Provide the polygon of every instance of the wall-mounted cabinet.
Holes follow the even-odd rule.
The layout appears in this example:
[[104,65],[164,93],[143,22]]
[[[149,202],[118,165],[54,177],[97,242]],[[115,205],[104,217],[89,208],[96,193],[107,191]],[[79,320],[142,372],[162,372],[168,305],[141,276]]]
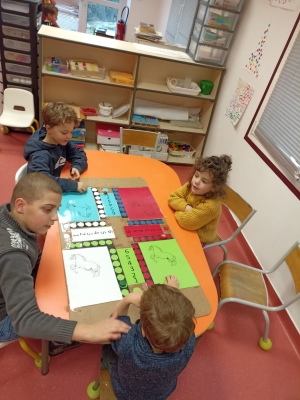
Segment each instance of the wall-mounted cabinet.
[[[168,134],[170,140],[184,141],[191,144],[196,150],[196,155],[200,155],[208,133],[215,103],[220,86],[224,68],[197,64],[189,58],[173,58],[171,53],[162,54],[155,52],[151,53],[151,48],[146,52],[144,46],[90,35],[42,26],[39,32],[41,40],[40,65],[42,83],[40,97],[41,106],[47,101],[61,101],[79,106],[98,108],[100,102],[111,103],[114,109],[126,103],[130,104],[130,108],[126,114],[117,118],[96,116],[86,118],[87,136],[87,145],[92,144],[97,145],[96,122],[102,122],[132,127],[132,117],[135,103],[137,99],[152,101],[167,105],[189,108],[201,108],[201,128],[184,127],[173,125],[167,120],[159,120],[159,127],[139,126],[139,128],[148,130],[153,129]],[[93,60],[100,66],[105,67],[105,76],[103,80],[98,79],[74,76],[69,73],[65,74],[48,71],[45,64],[47,58],[51,57],[66,59],[77,57],[85,61]],[[187,94],[178,94],[170,91],[166,84],[167,77],[175,77],[183,80],[187,76],[199,84],[201,80],[207,80],[215,83],[211,94],[194,96]],[[135,79],[132,86],[111,83],[109,76],[109,70],[116,70],[131,73]],[[194,163],[194,159],[182,158],[169,156],[167,162],[190,164]]]

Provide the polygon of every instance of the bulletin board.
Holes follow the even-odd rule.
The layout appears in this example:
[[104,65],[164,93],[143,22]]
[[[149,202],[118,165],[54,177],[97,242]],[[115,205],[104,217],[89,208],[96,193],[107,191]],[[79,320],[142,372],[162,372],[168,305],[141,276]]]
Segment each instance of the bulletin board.
[[[190,266],[171,231],[145,180],[141,178],[85,178],[81,180],[90,188],[85,194],[71,193],[63,194],[62,204],[59,211],[59,220],[60,236],[67,286],[71,319],[86,323],[90,323],[110,316],[115,304],[129,293],[138,290],[144,290],[156,283],[164,283],[166,275],[175,275],[181,284],[179,288],[186,297],[190,299],[194,307],[196,318],[211,313],[211,307]],[[139,318],[139,309],[130,306],[129,315],[133,321]]]

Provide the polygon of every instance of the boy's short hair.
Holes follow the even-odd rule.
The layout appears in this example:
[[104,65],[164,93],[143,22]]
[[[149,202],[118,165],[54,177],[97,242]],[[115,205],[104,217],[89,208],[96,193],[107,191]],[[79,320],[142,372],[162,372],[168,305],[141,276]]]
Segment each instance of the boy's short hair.
[[195,310],[191,302],[181,293],[179,289],[163,284],[155,284],[145,291],[141,299],[140,310],[140,319],[142,327],[146,337],[152,346],[163,351],[171,353],[176,352],[184,348],[191,336],[195,327],[194,318]]
[[74,122],[76,126],[78,122],[76,111],[72,107],[63,102],[48,102],[42,111],[42,117],[45,125],[49,125],[51,128],[65,123],[69,123]]
[[50,15],[54,15],[58,14],[58,9],[54,4],[48,3],[44,3],[42,6],[42,13],[44,17],[47,17],[50,13]]
[[50,14],[50,15],[54,15],[58,14],[58,9],[54,4],[48,3],[44,3],[42,6],[42,12],[45,18],[46,17]]
[[43,197],[46,192],[52,192],[56,193],[60,195],[63,194],[61,188],[55,180],[41,173],[37,172],[33,172],[28,174],[21,178],[14,188],[11,199],[10,205],[12,210],[14,207],[16,199],[23,198],[27,203],[31,204],[35,201]]

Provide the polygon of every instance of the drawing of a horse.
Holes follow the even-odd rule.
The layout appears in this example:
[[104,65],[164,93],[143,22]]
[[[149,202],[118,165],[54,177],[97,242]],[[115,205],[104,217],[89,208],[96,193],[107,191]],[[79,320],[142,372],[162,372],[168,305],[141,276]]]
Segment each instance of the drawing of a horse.
[[83,269],[87,271],[91,271],[93,273],[93,277],[96,277],[100,275],[100,269],[101,269],[100,265],[96,264],[95,262],[89,261],[83,256],[79,254],[73,254],[70,258],[70,260],[74,261],[74,263],[70,265],[71,270],[73,270],[77,275],[77,269],[79,268]]
[[90,206],[86,204],[83,206],[79,206],[75,204],[73,200],[69,200],[66,207],[68,209],[76,216],[77,215],[84,217],[89,217],[91,214],[91,208]]
[[173,266],[177,265],[176,258],[173,254],[166,252],[162,251],[158,246],[150,246],[148,250],[152,252],[152,254],[150,254],[151,259],[157,262],[157,259],[165,259]]

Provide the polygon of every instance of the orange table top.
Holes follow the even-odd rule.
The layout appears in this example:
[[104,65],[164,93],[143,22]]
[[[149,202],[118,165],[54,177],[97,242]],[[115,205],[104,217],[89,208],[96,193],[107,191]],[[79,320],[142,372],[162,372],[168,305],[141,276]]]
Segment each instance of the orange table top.
[[[216,314],[218,301],[216,288],[201,245],[197,233],[188,231],[180,228],[175,219],[174,212],[168,205],[167,199],[170,193],[181,186],[178,176],[168,165],[150,158],[90,150],[86,152],[88,160],[88,168],[81,176],[87,178],[97,177],[106,178],[135,178],[140,177],[146,180],[147,184],[167,221],[170,228],[195,274],[212,308],[211,314],[197,318],[197,323],[195,331],[196,337],[204,332],[214,319]],[[69,319],[67,290],[58,227],[56,222],[47,234],[35,288],[38,305],[43,312],[62,318]],[[69,177],[69,167],[65,167],[61,177]]]

